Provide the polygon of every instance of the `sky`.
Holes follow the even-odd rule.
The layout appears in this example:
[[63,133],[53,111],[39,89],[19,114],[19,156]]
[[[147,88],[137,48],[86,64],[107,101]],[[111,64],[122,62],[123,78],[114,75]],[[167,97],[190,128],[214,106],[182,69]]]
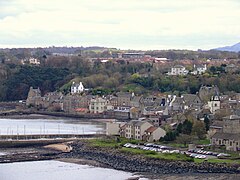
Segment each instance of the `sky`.
[[123,49],[140,49],[145,50],[168,49],[190,49],[194,50],[201,49],[209,49],[228,45],[232,45],[240,42],[240,0],[0,0],[0,47],[36,47],[59,46],[96,46],[113,47]]

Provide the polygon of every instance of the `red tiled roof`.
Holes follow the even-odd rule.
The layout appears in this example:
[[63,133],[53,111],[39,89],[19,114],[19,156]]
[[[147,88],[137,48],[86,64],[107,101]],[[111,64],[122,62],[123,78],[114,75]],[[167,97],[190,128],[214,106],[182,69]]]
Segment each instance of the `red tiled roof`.
[[83,108],[78,108],[74,110],[77,112],[83,112],[89,109]]
[[152,126],[145,131],[151,133],[153,132],[158,128],[156,127]]

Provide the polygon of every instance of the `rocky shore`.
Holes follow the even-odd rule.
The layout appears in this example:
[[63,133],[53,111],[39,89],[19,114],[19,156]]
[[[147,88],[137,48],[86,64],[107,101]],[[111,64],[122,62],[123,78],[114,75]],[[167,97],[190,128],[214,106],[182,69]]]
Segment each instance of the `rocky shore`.
[[63,154],[59,151],[50,150],[37,147],[33,148],[16,148],[4,149],[0,149],[1,152],[3,152],[3,155],[0,155],[0,163],[8,163],[19,162],[32,161],[49,160],[56,159]]
[[[29,148],[17,148],[13,150],[9,149],[5,149],[6,155],[0,155],[0,163],[5,163],[25,161],[36,161],[43,160],[60,159],[63,161],[67,159],[66,161],[81,164],[87,164],[100,167],[107,167],[130,172],[138,172],[142,174],[146,173],[148,174],[162,176],[169,174],[173,175],[194,174],[194,173],[201,174],[220,174],[224,175],[229,174],[236,175],[240,175],[240,165],[219,164],[211,163],[206,162],[197,164],[192,162],[178,161],[172,161],[157,159],[143,157],[142,155],[135,155],[124,152],[119,151],[118,149],[104,148],[98,148],[90,147],[87,142],[83,141],[75,141],[71,143],[72,151],[68,153],[63,152],[49,149],[45,149],[38,146],[33,149]],[[4,152],[1,148],[0,152]]]
[[72,144],[73,150],[70,154],[65,154],[65,157],[72,158],[82,158],[96,161],[113,168],[119,170],[134,172],[145,172],[155,174],[172,174],[195,173],[229,173],[240,174],[240,165],[219,164],[211,163],[206,162],[197,164],[192,162],[174,161],[163,160],[150,158],[146,158],[140,155],[134,155],[121,152],[116,149],[97,148],[89,147],[86,143],[78,141]]

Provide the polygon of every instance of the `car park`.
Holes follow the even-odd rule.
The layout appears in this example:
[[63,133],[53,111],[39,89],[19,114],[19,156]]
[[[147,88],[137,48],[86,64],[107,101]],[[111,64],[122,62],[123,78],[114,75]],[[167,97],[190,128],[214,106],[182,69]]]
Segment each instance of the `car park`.
[[132,144],[131,143],[127,143],[123,145],[123,146],[128,148],[131,147]]
[[223,153],[221,153],[217,155],[218,158],[223,157],[230,157],[231,155]]

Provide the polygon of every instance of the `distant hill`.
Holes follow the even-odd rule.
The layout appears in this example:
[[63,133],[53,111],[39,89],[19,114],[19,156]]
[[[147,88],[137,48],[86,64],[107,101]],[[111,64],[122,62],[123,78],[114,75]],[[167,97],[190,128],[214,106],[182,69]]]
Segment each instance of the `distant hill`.
[[87,47],[58,47],[52,46],[52,47],[34,48],[0,48],[0,51],[5,52],[13,52],[13,51],[18,53],[24,51],[24,50],[28,50],[33,54],[38,51],[40,50],[45,51],[49,53],[55,53],[70,54],[74,54],[78,53],[82,51],[102,51],[112,49],[117,49],[115,48],[111,48],[95,46]]
[[214,49],[215,50],[223,51],[236,52],[240,52],[240,42],[232,46],[227,46]]

